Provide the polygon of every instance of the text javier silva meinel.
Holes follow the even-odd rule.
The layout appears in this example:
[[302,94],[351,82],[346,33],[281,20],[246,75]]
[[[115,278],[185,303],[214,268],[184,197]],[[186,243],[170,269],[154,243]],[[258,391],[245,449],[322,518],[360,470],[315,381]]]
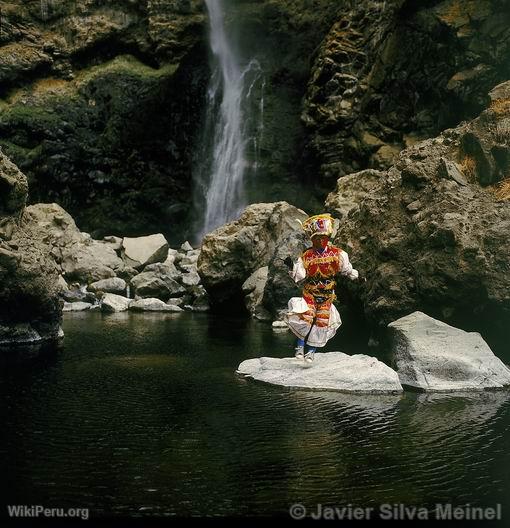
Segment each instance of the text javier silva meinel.
[[486,521],[502,519],[502,505],[498,504],[488,507],[473,506],[469,504],[458,506],[448,503],[439,503],[430,508],[408,505],[400,503],[387,503],[374,507],[357,507],[350,504],[340,507],[336,507],[317,504],[316,509],[307,511],[303,505],[293,505],[290,509],[290,516],[295,519],[311,518],[315,520],[368,520],[374,518],[386,520],[478,520]]

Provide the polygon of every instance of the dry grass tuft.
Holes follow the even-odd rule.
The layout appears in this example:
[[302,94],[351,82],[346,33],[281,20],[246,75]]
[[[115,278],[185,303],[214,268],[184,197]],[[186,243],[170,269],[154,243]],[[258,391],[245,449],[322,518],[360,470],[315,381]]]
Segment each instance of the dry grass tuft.
[[476,180],[476,172],[477,166],[475,158],[474,158],[466,154],[459,164],[459,168],[464,175],[469,180],[467,181],[472,181]]
[[503,116],[508,115],[510,116],[510,99],[497,99],[492,101],[489,108],[493,113],[499,116]]
[[497,143],[506,145],[510,145],[510,118],[505,118],[497,123],[494,132],[494,138]]
[[66,88],[69,83],[66,81],[59,79],[49,78],[41,79],[34,83],[33,88],[33,92],[38,94],[48,92],[57,92],[62,90]]
[[510,201],[510,177],[508,177],[491,188],[494,195],[498,201]]

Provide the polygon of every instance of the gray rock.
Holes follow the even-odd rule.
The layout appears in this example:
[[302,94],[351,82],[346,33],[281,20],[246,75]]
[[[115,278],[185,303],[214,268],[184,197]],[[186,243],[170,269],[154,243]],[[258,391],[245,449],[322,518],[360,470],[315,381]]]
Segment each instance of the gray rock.
[[113,277],[116,275],[116,271],[121,269],[124,265],[113,249],[106,244],[95,240],[92,240],[87,243],[74,246],[63,251],[62,268],[67,279],[76,280],[83,282],[96,281]]
[[60,294],[61,293],[70,289],[68,284],[62,275],[59,275],[58,279],[57,280],[57,286]]
[[177,250],[170,248],[168,250],[168,254],[166,259],[163,263],[166,265],[171,265],[175,263],[176,259],[179,254],[178,250]]
[[83,286],[76,289],[69,290],[65,290],[60,292],[60,296],[67,302],[71,303],[82,302],[93,304],[96,300],[96,296],[94,293],[85,291],[85,287]]
[[185,303],[185,301],[184,297],[177,297],[175,298],[171,298],[165,303],[167,304],[177,306],[182,308]]
[[246,360],[239,365],[237,372],[250,378],[272,384],[296,388],[319,390],[335,390],[343,392],[366,393],[399,393],[403,390],[396,372],[386,365],[375,358],[364,355],[356,355],[352,356],[339,352],[330,352],[326,353],[316,353],[314,362],[310,365],[293,358],[277,358],[265,357]]
[[51,253],[51,249],[44,239],[46,233],[42,232],[25,207],[28,190],[27,178],[0,150],[0,324],[2,328],[0,339],[3,343],[29,343],[34,344],[58,338],[59,323],[61,314],[59,294],[63,286],[59,281],[59,270]]
[[468,182],[460,170],[457,164],[444,158],[441,158],[440,163],[439,169],[439,173],[442,177],[451,179],[456,182],[460,185],[468,185]]
[[328,196],[327,209],[335,211],[335,217],[341,221],[349,216],[352,211],[358,211],[361,202],[365,195],[369,194],[379,187],[384,176],[384,172],[372,169],[368,169],[363,171],[345,176],[338,180],[336,190]]
[[264,291],[268,277],[268,266],[263,266],[252,273],[248,279],[242,284],[242,290],[245,296],[245,305],[249,312],[253,315],[262,302]]
[[[285,262],[286,258],[290,257],[294,263],[305,249],[310,246],[310,240],[300,227],[280,241],[269,263],[268,270],[268,278],[264,291],[264,295],[258,310],[255,314],[256,318],[264,320],[272,320],[281,318],[280,312],[288,312],[287,308],[288,300],[293,297],[301,296],[302,286],[298,286],[289,275],[289,270]],[[269,318],[265,316],[261,318],[261,306],[270,311]]]
[[128,282],[135,276],[139,273],[139,271],[129,266],[125,266],[125,267],[118,271],[117,273],[118,277],[119,277],[123,279],[127,282]]
[[151,272],[159,276],[164,277],[169,277],[176,280],[182,275],[173,263],[167,263],[165,260],[165,263],[158,263],[147,265],[142,272],[147,273]]
[[290,233],[301,231],[298,220],[302,221],[307,218],[307,214],[303,211],[284,202],[254,204],[249,206],[237,221],[224,225],[208,235],[204,238],[198,262],[198,271],[213,303],[223,303],[242,294],[242,285],[254,271],[269,264],[274,255],[275,250]]
[[179,269],[183,274],[196,273],[197,271],[197,265],[196,263],[184,265],[179,262],[177,265]]
[[63,312],[77,312],[89,310],[92,306],[92,304],[91,303],[81,302],[64,302]]
[[145,271],[134,277],[130,282],[136,296],[147,298],[154,297],[166,301],[171,297],[178,297],[183,295],[187,290],[175,280],[181,276],[173,266],[163,264],[148,266],[149,271]]
[[134,238],[125,237],[123,240],[121,253],[123,261],[129,266],[136,268],[141,268],[149,264],[166,261],[168,253],[168,242],[162,234],[156,234],[147,236]]
[[181,260],[183,260],[185,265],[186,264],[192,264],[197,262],[200,254],[200,249],[195,249],[197,250],[192,250],[185,253],[185,255],[182,255]]
[[188,241],[186,241],[181,245],[180,249],[185,252],[188,252],[193,250],[193,248]]
[[102,299],[101,305],[101,309],[103,313],[109,313],[120,312],[128,310],[131,301],[127,298],[122,296],[110,293],[106,293]]
[[196,286],[200,284],[201,280],[200,276],[198,274],[195,270],[193,270],[188,273],[183,273],[181,277],[181,281],[184,286]]
[[[200,284],[198,285],[189,287],[185,296],[182,300],[184,300],[183,304],[185,309],[190,311],[201,312],[205,312],[210,310],[209,298],[207,293],[204,287]],[[172,298],[169,302],[175,302]]]
[[7,326],[3,325],[0,325],[0,346],[5,346],[31,344],[41,343],[42,339],[38,332],[28,323],[18,323],[16,324],[11,324]]
[[[348,252],[354,265],[368,280],[362,292],[356,291],[357,284],[345,286],[357,297],[362,297],[364,311],[371,324],[384,326],[404,315],[425,307],[432,317],[476,328],[493,335],[503,335],[507,331],[510,311],[510,275],[508,271],[508,256],[510,252],[510,209],[507,202],[498,202],[495,194],[481,187],[478,172],[487,172],[492,179],[499,176],[491,167],[497,165],[495,155],[499,147],[494,132],[504,117],[490,107],[473,121],[445,131],[439,137],[419,142],[401,152],[396,164],[378,178],[373,172],[364,171],[338,178],[336,190],[326,199],[326,210],[342,218],[334,243]],[[474,136],[483,148],[479,151],[466,151],[465,137]],[[448,166],[453,170],[454,162],[468,184],[459,186],[457,176],[445,176]],[[484,165],[483,157],[491,155],[495,159]]]
[[116,277],[113,278],[100,280],[93,283],[88,286],[88,290],[93,292],[97,292],[101,291],[107,293],[115,293],[120,294],[126,291],[126,283],[123,279]]
[[145,312],[143,311],[158,312],[183,312],[182,308],[174,304],[168,304],[156,298],[146,298],[135,300],[130,302],[129,307],[129,311],[138,311]]
[[188,271],[190,267],[191,268],[195,268],[196,270],[198,258],[198,253],[197,255],[187,256],[187,255],[177,261],[176,264],[178,268],[184,271]]
[[113,236],[105,236],[102,241],[110,245],[113,250],[118,254],[120,253],[122,247],[122,243],[123,239],[119,237]]
[[65,275],[66,281],[74,280],[85,283],[115,276],[125,265],[117,255],[109,243],[92,240],[88,234],[80,232],[71,216],[61,207],[56,204],[36,204],[27,207],[26,214],[27,218],[37,231],[40,238],[46,245],[57,266]]
[[492,388],[501,388],[510,384],[510,370],[500,359],[495,356],[479,333],[469,333],[434,319],[421,312],[415,312],[389,324],[392,343],[392,351],[401,383],[425,391],[457,391],[480,390]]

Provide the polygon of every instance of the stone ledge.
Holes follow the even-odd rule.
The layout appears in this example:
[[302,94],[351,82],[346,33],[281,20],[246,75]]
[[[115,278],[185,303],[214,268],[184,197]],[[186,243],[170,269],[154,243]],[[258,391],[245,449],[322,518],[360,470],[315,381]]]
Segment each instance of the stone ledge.
[[361,354],[352,356],[339,352],[315,353],[315,361],[310,365],[294,358],[277,358],[265,357],[246,360],[239,365],[236,373],[252,379],[275,385],[312,390],[330,390],[351,393],[378,394],[399,393],[403,392],[397,373],[376,358]]

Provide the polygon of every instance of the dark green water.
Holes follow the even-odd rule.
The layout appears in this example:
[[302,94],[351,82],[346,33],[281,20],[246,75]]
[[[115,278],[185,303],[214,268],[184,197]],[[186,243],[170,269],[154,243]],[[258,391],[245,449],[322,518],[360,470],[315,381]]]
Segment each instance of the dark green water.
[[[5,516],[5,504],[40,504],[50,507],[90,508],[90,517],[175,516],[242,516],[275,515],[288,516],[289,505],[300,502],[313,512],[319,503],[325,506],[374,506],[397,503],[432,508],[438,503],[479,506],[502,504],[503,518],[510,518],[510,403],[509,391],[467,395],[421,395],[409,393],[399,397],[358,396],[335,393],[291,391],[246,381],[236,376],[235,369],[242,360],[262,355],[283,356],[292,354],[293,339],[289,333],[275,334],[267,324],[216,319],[202,314],[132,315],[68,314],[64,322],[65,348],[28,361],[10,359],[1,363],[0,394],[2,405],[2,437],[0,452],[5,489],[1,517]],[[325,350],[342,349],[341,334]]]

